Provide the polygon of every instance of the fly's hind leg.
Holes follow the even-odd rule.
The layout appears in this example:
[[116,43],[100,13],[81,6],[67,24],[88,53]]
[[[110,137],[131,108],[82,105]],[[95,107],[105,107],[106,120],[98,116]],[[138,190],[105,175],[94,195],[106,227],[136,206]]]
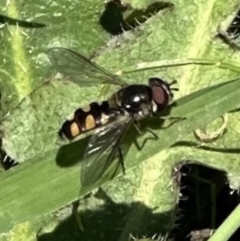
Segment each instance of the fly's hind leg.
[[[118,151],[118,156],[119,160],[118,160],[120,164],[122,171],[123,175],[125,175],[126,171],[125,173],[125,168],[124,161],[121,148],[119,146]],[[115,177],[118,172],[119,165],[118,164],[118,168],[115,169],[111,176],[111,179]]]
[[126,171],[125,173],[125,168],[124,161],[121,148],[119,146],[118,150],[119,158],[120,166],[121,164],[123,174],[125,175]]

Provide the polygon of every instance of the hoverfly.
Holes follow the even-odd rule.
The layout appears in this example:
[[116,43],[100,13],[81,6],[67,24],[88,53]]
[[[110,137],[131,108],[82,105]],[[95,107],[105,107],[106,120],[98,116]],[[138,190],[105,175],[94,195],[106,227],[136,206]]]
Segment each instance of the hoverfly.
[[58,133],[61,138],[66,138],[71,141],[78,136],[92,130],[96,130],[92,136],[85,151],[84,158],[82,165],[81,180],[82,186],[90,185],[98,180],[106,171],[118,152],[120,159],[119,163],[123,164],[123,159],[120,146],[123,139],[130,126],[133,124],[137,127],[138,121],[160,113],[172,102],[173,95],[172,91],[178,89],[170,87],[175,81],[169,84],[161,79],[155,77],[148,80],[148,85],[140,84],[133,84],[129,85],[117,76],[111,74],[82,55],[71,50],[59,47],[48,49],[48,57],[55,68],[66,77],[70,77],[76,82],[81,85],[106,84],[118,85],[120,89],[114,93],[106,100],[100,103],[93,102],[86,106],[76,110],[71,118],[66,120],[62,125]]

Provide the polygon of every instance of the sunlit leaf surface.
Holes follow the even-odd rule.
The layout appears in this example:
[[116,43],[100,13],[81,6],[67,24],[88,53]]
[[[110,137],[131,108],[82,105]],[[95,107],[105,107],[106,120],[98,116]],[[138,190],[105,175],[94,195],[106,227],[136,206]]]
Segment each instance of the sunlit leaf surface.
[[[172,212],[178,198],[177,189],[171,178],[172,169],[180,160],[191,160],[227,171],[234,188],[240,187],[238,178],[240,170],[239,155],[236,151],[239,147],[239,112],[229,114],[229,121],[226,134],[213,143],[206,144],[212,151],[201,148],[191,132],[197,128],[203,127],[226,112],[238,108],[240,104],[240,84],[237,73],[227,69],[221,69],[215,66],[191,65],[137,72],[122,77],[129,83],[146,83],[149,76],[157,76],[170,81],[176,79],[180,90],[176,95],[178,105],[171,112],[171,116],[183,116],[187,119],[179,122],[167,129],[161,130],[157,120],[152,121],[150,125],[159,136],[159,141],[148,140],[140,152],[132,142],[136,137],[135,130],[130,130],[125,141],[130,148],[125,157],[127,174],[108,182],[107,174],[94,186],[81,191],[80,182],[80,165],[73,165],[78,163],[87,143],[87,138],[64,148],[58,153],[60,146],[56,134],[63,120],[77,107],[97,99],[100,87],[83,88],[71,82],[52,80],[41,86],[33,93],[29,95],[35,88],[51,78],[56,73],[47,61],[46,49],[55,46],[66,47],[89,55],[103,47],[95,61],[113,73],[135,65],[140,62],[147,62],[167,59],[196,58],[212,59],[227,62],[231,60],[239,61],[239,53],[233,51],[219,39],[214,38],[218,24],[233,11],[237,1],[225,1],[201,0],[189,2],[178,0],[174,0],[175,10],[167,9],[155,15],[133,32],[127,32],[110,40],[108,36],[97,23],[99,14],[103,7],[103,1],[35,1],[19,1],[1,2],[1,12],[12,17],[35,21],[47,24],[47,28],[35,29],[24,29],[13,26],[5,26],[0,29],[1,39],[0,78],[3,97],[2,103],[5,110],[13,108],[21,99],[22,101],[1,124],[4,133],[3,146],[11,157],[20,161],[21,165],[6,173],[0,172],[0,232],[6,231],[14,225],[26,221],[31,221],[57,210],[78,198],[80,190],[82,197],[105,182],[103,188],[125,215],[123,223],[115,222],[117,215],[105,223],[108,218],[104,216],[93,218],[96,207],[94,198],[88,199],[81,209],[90,208],[93,215],[84,221],[85,232],[76,234],[78,240],[92,240],[96,237],[91,230],[99,224],[101,230],[113,230],[110,234],[106,231],[101,240],[127,240],[130,233],[143,233],[146,227],[146,217],[157,217],[157,227],[151,232],[160,232],[169,228],[166,224],[172,219]],[[134,6],[141,8],[147,5],[146,1],[131,1]],[[146,138],[152,138],[147,132],[144,136],[136,138],[141,146]],[[213,130],[219,126],[218,119],[210,125]],[[30,234],[26,230],[23,240],[31,239]],[[132,204],[131,210],[125,207],[129,204]],[[64,233],[63,239],[69,237]],[[223,152],[227,147],[229,152]],[[171,147],[175,142],[179,144]],[[227,83],[219,86],[218,83]],[[205,88],[199,92],[193,92]]]

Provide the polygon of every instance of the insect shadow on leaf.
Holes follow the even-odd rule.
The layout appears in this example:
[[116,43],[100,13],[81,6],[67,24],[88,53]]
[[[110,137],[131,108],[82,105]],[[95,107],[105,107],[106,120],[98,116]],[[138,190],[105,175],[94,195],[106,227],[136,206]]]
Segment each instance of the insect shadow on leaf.
[[[181,163],[177,164],[177,168],[181,176],[181,181],[179,184],[179,188],[181,191],[183,199],[179,198],[178,210],[185,215],[181,215],[181,222],[176,226],[174,228],[171,233],[176,238],[180,240],[189,240],[189,236],[193,238],[190,240],[194,240],[193,230],[205,235],[204,229],[213,230],[219,227],[226,218],[239,203],[239,195],[236,193],[232,194],[227,178],[227,173],[221,170],[214,169],[193,160],[185,160]],[[239,232],[235,233],[236,239],[231,240],[239,240]],[[198,239],[201,240],[208,240],[206,239]]]
[[[102,240],[106,241],[119,240],[119,236],[124,240],[130,240],[129,237],[141,237],[145,236],[150,237],[156,237],[156,233],[164,235],[169,232],[169,225],[158,225],[169,223],[169,218],[172,214],[172,209],[165,212],[160,212],[154,207],[152,208],[141,202],[116,202],[107,192],[104,194],[99,194],[92,196],[86,200],[86,204],[83,202],[80,203],[80,207],[79,214],[82,219],[84,227],[84,232],[79,232],[79,228],[77,227],[75,217],[73,214],[69,217],[63,220],[50,232],[42,232],[37,238],[38,241],[52,240],[53,236],[57,240],[97,240],[101,241]],[[134,223],[130,225],[126,231],[125,229],[127,223]],[[86,205],[91,205],[91,203],[97,204],[92,208]]]
[[165,2],[157,1],[151,4],[145,9],[138,9],[134,10],[129,4],[123,3],[119,0],[109,0],[105,5],[105,9],[101,15],[99,19],[99,24],[109,33],[113,35],[117,35],[121,34],[125,31],[132,30],[149,19],[160,11],[167,8],[172,8],[175,6],[169,2]]

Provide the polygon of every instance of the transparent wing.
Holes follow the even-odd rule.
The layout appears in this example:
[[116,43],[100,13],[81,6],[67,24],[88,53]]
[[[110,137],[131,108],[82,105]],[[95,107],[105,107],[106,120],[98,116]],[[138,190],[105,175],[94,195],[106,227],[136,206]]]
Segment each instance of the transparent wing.
[[105,84],[103,83],[109,84],[118,85],[122,87],[127,85],[127,83],[119,78],[120,77],[115,76],[91,61],[87,58],[80,54],[68,49],[55,47],[57,48],[52,48],[47,51],[48,57],[55,68],[58,72],[62,73],[65,77],[69,77],[78,84],[82,86],[84,85]]
[[[95,134],[91,138],[87,148],[84,155],[84,160],[82,164],[81,173],[81,182],[82,186],[87,186],[92,184],[96,182],[108,169],[115,157],[118,152],[120,146],[124,136],[132,123],[132,118],[128,117],[124,117],[126,118],[117,123],[113,123],[103,127],[96,130]],[[116,168],[113,170],[117,170],[121,164],[121,162],[117,160],[116,164]]]

